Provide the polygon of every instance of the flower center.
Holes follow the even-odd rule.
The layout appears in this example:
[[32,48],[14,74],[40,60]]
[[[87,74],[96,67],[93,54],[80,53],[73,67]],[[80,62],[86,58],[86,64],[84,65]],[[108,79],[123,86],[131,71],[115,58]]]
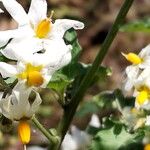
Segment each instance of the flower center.
[[30,139],[30,135],[31,133],[29,124],[25,121],[20,121],[18,127],[18,133],[21,140],[21,141],[24,145],[29,143]]
[[42,20],[37,26],[36,30],[35,33],[36,31],[36,36],[39,38],[45,38],[49,35],[48,34],[51,30],[51,20],[49,18]]
[[146,144],[148,145],[145,145],[144,150],[150,150],[150,144]]
[[133,53],[126,54],[122,53],[122,54],[127,60],[133,64],[137,65],[141,63],[142,61],[142,59],[137,55]]
[[140,91],[136,99],[137,99],[138,104],[143,105],[141,104],[145,104],[144,103],[148,98],[149,94],[148,96],[148,91],[147,90],[144,90]]
[[32,66],[32,64],[28,63],[27,65],[26,63],[26,67],[25,71],[19,74],[18,75],[19,78],[22,79],[26,79],[27,81],[27,85],[30,86],[39,86],[43,84],[44,80],[40,71],[42,70],[42,66]]

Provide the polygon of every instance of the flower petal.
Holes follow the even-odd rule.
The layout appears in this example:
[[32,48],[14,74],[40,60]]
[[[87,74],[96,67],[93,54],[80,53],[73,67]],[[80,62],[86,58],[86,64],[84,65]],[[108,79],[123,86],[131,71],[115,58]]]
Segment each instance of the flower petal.
[[143,58],[147,56],[150,56],[150,44],[148,45],[144,48],[143,48],[139,54],[140,57]]
[[32,62],[33,56],[33,54],[37,51],[41,50],[43,47],[41,42],[35,38],[28,38],[30,37],[27,38],[13,39],[7,46],[4,50],[1,51],[4,56],[10,59],[23,61],[24,62]]
[[34,27],[38,22],[46,18],[47,10],[47,4],[46,0],[32,0],[31,3],[29,10],[28,15],[30,19],[32,25],[33,23]]
[[9,77],[13,76],[17,74],[17,70],[15,65],[10,65],[6,63],[2,62],[0,62],[0,72],[3,78]]
[[[64,59],[69,52],[69,57],[71,53],[71,48],[73,48],[69,45],[66,45],[63,40],[63,39],[59,38],[61,39],[56,39],[44,41],[44,45],[45,53],[39,54],[40,53],[35,53],[33,59],[34,59],[33,61],[35,65],[39,65],[43,64],[43,65],[51,68],[55,70],[53,71],[57,70],[58,67],[59,69],[60,64],[62,67],[63,65],[68,63],[68,55],[66,61],[66,63]],[[61,62],[62,60],[63,64],[61,65]],[[69,59],[70,61],[70,56]]]
[[25,25],[29,23],[28,17],[22,6],[15,0],[1,0],[3,4],[6,9],[18,24],[20,26],[21,26]]
[[11,100],[11,96],[9,96],[9,97],[1,99],[0,103],[0,107],[3,115],[7,118],[13,120],[12,115],[9,111],[10,110]]
[[127,76],[126,80],[125,81],[124,88],[122,88],[126,91],[130,91],[133,87],[133,85],[134,85],[137,78],[139,74],[139,68],[140,67],[136,66],[130,65],[132,66],[128,66],[125,71]]
[[73,28],[76,30],[78,29],[82,29],[84,28],[84,24],[82,22],[73,20],[65,19],[57,19],[53,25],[52,27],[52,31],[50,32],[50,36],[55,37],[63,38],[64,34],[68,29]]
[[13,104],[11,106],[9,111],[13,114],[13,118],[17,119],[18,120],[22,118],[23,117],[27,117],[29,118],[33,115],[30,112],[30,104],[28,100],[30,94],[32,89],[31,88],[27,88],[24,82],[21,81],[20,83],[20,80],[14,88],[12,94],[13,99],[12,99],[13,101],[12,102]]
[[[1,47],[7,44],[10,39],[13,38],[19,38],[27,36],[29,37],[31,35],[32,37],[33,33],[32,30],[27,26],[22,26],[24,27],[20,27],[17,29],[12,30],[0,31],[0,47]],[[20,39],[17,40],[19,41]]]
[[10,39],[14,37],[14,34],[16,34],[16,30],[9,30],[5,31],[0,31],[0,47],[1,47],[7,44]]
[[32,110],[32,115],[38,110],[40,103],[41,105],[42,100],[39,94],[39,92],[38,94],[35,90],[36,96],[36,97],[33,103],[34,104],[32,104],[30,109]]
[[0,8],[0,13],[4,13],[5,12],[1,9]]

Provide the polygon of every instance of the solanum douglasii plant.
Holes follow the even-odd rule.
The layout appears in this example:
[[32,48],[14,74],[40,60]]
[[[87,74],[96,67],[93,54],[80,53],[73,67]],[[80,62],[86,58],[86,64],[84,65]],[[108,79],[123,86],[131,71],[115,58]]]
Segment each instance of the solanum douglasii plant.
[[[92,85],[99,80],[100,77],[106,78],[111,75],[111,69],[101,65],[102,62],[119,30],[124,31],[130,27],[131,24],[123,26],[124,20],[134,0],[125,0],[101,48],[92,64],[85,64],[78,61],[78,59],[81,49],[77,39],[77,34],[75,30],[84,30],[84,21],[73,20],[69,19],[53,19],[55,14],[53,10],[48,14],[46,0],[31,0],[29,11],[27,13],[24,9],[16,0],[0,0],[0,1],[11,16],[17,23],[17,28],[10,30],[0,31],[0,61],[0,85],[1,83],[0,99],[1,125],[4,120],[12,125],[17,127],[19,138],[25,150],[31,139],[31,131],[32,127],[31,123],[32,121],[35,125],[47,139],[47,149],[56,150],[60,149],[65,150],[89,149],[94,150],[121,150],[125,149],[148,150],[150,149],[150,86],[150,46],[147,42],[147,46],[141,50],[139,54],[131,52],[127,54],[120,51],[123,57],[132,64],[125,69],[125,78],[122,84],[123,89],[114,89],[114,91],[103,91],[93,97],[91,101],[84,104],[77,109],[85,94],[87,89]],[[48,92],[57,95],[56,100],[63,109],[63,115],[59,123],[55,128],[49,129],[45,128],[36,117],[37,112],[41,106],[44,100],[40,92],[48,89]],[[85,131],[81,131],[76,127],[71,125],[74,115],[81,116],[91,112],[94,113]],[[103,117],[97,116],[102,112],[108,112]],[[124,97],[125,92],[130,92],[130,97]],[[0,15],[5,12],[0,8]],[[70,126],[71,132],[68,131]],[[68,96],[68,91],[71,94]]]

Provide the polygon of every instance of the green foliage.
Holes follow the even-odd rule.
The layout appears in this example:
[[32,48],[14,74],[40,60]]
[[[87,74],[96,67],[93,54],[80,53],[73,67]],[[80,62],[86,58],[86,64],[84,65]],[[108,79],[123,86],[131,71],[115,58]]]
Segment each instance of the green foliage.
[[122,111],[123,108],[127,106],[131,107],[135,105],[134,104],[135,99],[132,97],[124,97],[120,89],[117,89],[113,91],[105,91],[101,92],[93,97],[90,101],[83,102],[80,107],[76,114],[77,117],[84,117],[89,114],[101,112],[99,111],[106,111],[115,110]]
[[150,30],[150,18],[145,18],[143,19],[134,21],[124,25],[120,28],[120,31],[125,32],[148,32],[149,34]]
[[72,45],[72,52],[71,50],[72,54],[72,62],[70,63],[76,63],[78,60],[79,55],[82,49],[81,48],[78,42],[77,35],[77,34],[73,28],[70,29],[66,32],[64,36],[64,40],[66,43],[66,44],[70,45],[68,44]]
[[2,55],[2,53],[0,53],[0,62],[8,62],[9,60],[9,59]]
[[108,128],[104,128],[99,130],[99,131],[94,138],[91,145],[90,150],[142,150],[142,144],[139,142],[143,139],[144,135],[144,132],[140,132],[134,133],[132,134],[127,131],[124,125],[116,123],[114,123],[110,121],[110,127]]
[[99,110],[98,106],[94,103],[92,102],[86,102],[85,104],[84,102],[84,106],[83,104],[77,112],[76,115],[78,117],[83,117],[88,114],[91,113],[97,113]]
[[[71,86],[71,95],[73,95],[76,90],[80,84],[80,83],[84,76],[92,66],[91,64],[87,65],[78,62],[78,58],[81,51],[81,48],[79,44],[77,39],[77,35],[73,28],[67,31],[64,36],[64,39],[66,43],[72,45],[72,59],[70,63],[66,66],[54,73],[51,80],[48,85],[48,89],[49,88],[56,90],[61,96],[62,105],[63,104],[65,104],[64,99],[64,94],[69,88],[69,91]],[[104,80],[106,77],[111,75],[111,73],[112,73],[110,68],[108,68],[100,66],[98,70],[93,78],[90,85],[93,84],[99,80],[99,79]]]

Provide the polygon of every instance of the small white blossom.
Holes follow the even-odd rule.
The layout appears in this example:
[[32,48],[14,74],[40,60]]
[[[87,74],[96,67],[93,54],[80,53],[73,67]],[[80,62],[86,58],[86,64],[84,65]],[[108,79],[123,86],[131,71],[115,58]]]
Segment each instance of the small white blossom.
[[85,132],[78,129],[77,127],[73,126],[71,128],[71,134],[67,133],[62,144],[62,150],[73,150],[82,149],[86,149],[87,147],[90,143],[91,139],[90,135],[89,135]]
[[20,83],[16,85],[12,91],[12,93],[11,95],[7,95],[6,97],[1,99],[0,103],[0,107],[2,111],[2,114],[7,118],[14,121],[18,121],[22,119],[29,119],[34,115],[42,101],[39,94],[35,91],[34,90],[35,96],[33,102],[30,102],[29,100],[29,96],[32,90],[31,88],[26,88],[23,83]]
[[[14,30],[0,31],[0,47],[4,45],[8,42],[9,39],[13,38],[11,42],[6,47],[2,52],[7,58],[16,59],[14,55],[18,55],[18,50],[16,50],[16,47],[21,47],[19,55],[24,56],[25,51],[27,51],[32,54],[37,52],[38,51],[44,50],[49,51],[49,53],[56,50],[51,48],[49,41],[53,40],[57,41],[57,45],[59,45],[59,43],[62,43],[64,34],[67,30],[71,28],[78,29],[83,29],[84,25],[83,23],[78,21],[66,19],[57,19],[53,24],[51,18],[48,18],[46,14],[47,12],[47,5],[46,0],[32,0],[31,3],[28,14],[26,14],[26,13],[20,4],[15,0],[1,0],[7,10],[14,19],[18,24],[18,28]],[[10,57],[9,53],[14,54]],[[57,53],[58,55],[59,57],[59,53]]]
[[148,68],[147,68],[143,71],[141,71],[143,72],[139,75],[134,84],[134,94],[132,94],[136,97],[135,106],[137,109],[144,108],[142,109],[150,110],[150,96],[149,98],[150,94],[150,69]]
[[90,121],[89,125],[93,127],[98,128],[101,126],[98,116],[95,114],[93,114]]
[[135,53],[130,53],[126,55],[127,54],[123,54],[126,58],[128,60],[133,63],[131,64],[133,65],[131,65],[127,67],[125,72],[127,76],[125,80],[124,90],[127,91],[131,91],[132,87],[133,89],[134,83],[135,81],[136,83],[136,80],[140,74],[143,69],[148,68],[150,67],[150,45],[147,46],[141,50],[142,51],[138,54],[140,55],[133,54]]
[[122,112],[122,117],[123,121],[129,128],[130,129],[136,130],[137,129],[143,126],[144,126],[146,119],[143,115],[143,112],[135,108],[127,107],[125,107]]
[[4,13],[5,12],[1,9],[0,8],[0,13]]

